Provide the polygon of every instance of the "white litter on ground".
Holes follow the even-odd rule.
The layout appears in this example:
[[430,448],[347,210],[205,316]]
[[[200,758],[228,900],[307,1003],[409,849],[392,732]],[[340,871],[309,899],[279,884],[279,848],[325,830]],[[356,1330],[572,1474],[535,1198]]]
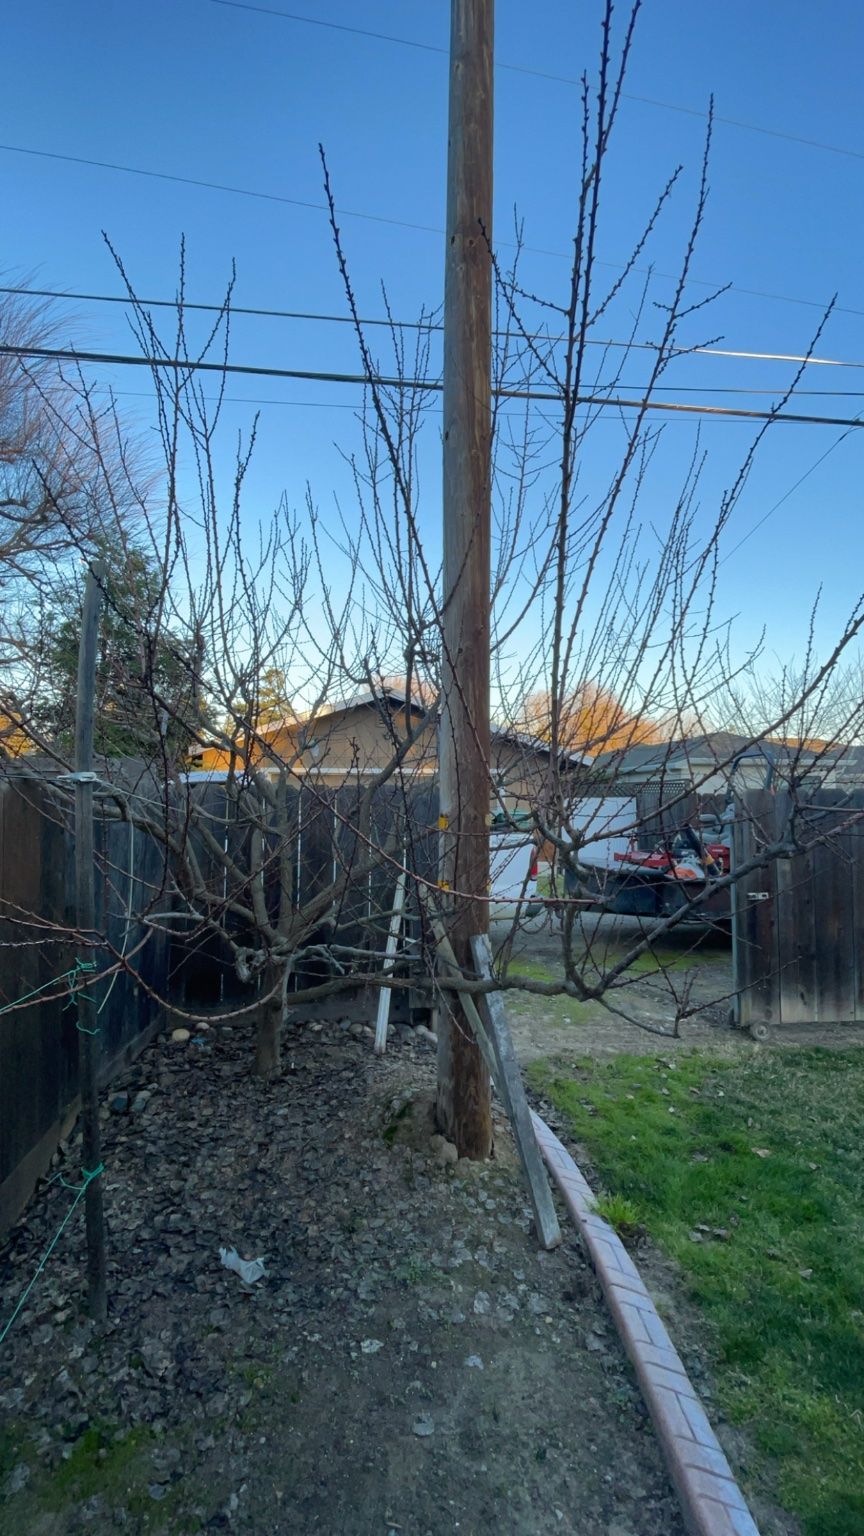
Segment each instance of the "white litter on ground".
[[246,1284],[252,1285],[266,1275],[265,1260],[263,1256],[250,1260],[245,1260],[240,1258],[235,1248],[229,1248],[220,1247],[219,1254],[223,1266],[237,1273]]

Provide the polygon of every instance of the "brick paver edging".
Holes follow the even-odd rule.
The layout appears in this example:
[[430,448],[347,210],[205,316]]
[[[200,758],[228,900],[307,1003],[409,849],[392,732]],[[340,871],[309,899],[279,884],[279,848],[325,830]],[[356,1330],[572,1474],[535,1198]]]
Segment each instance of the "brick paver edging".
[[680,1502],[687,1527],[693,1536],[759,1536],[758,1530],[693,1386],[633,1262],[614,1230],[596,1212],[594,1195],[570,1154],[538,1115],[532,1111],[533,1125],[543,1157],[583,1238],[624,1345],[634,1367]]

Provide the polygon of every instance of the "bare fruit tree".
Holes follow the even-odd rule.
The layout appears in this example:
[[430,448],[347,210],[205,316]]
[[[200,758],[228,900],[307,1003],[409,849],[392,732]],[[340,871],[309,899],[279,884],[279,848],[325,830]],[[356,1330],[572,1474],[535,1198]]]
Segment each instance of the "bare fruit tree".
[[[708,204],[712,112],[691,192],[681,165],[662,176],[633,239],[632,255],[613,280],[600,260],[616,154],[616,125],[640,7],[634,4],[620,26],[609,3],[601,5],[601,45],[596,75],[582,79],[579,174],[569,278],[560,295],[530,290],[520,278],[525,234],[516,224],[517,259],[506,267],[491,245],[497,281],[493,425],[492,704],[508,753],[492,752],[487,798],[515,828],[530,822],[551,868],[550,909],[561,918],[561,964],[554,978],[535,981],[509,967],[514,931],[501,938],[496,985],[623,1008],[634,965],[668,932],[692,921],[728,927],[732,886],[749,870],[730,870],[724,813],[733,800],[739,763],[772,760],[774,771],[803,795],[858,736],[864,715],[853,656],[864,618],[862,601],[841,621],[822,661],[805,635],[805,663],[770,687],[760,645],[742,650],[721,605],[720,567],[726,538],[757,455],[769,431],[782,431],[832,307],[804,343],[778,399],[762,416],[725,489],[706,512],[706,452],[696,423],[683,453],[680,421],[699,408],[667,400],[683,360],[718,342],[711,321],[714,295],[692,299],[692,276]],[[420,481],[402,471],[403,414],[399,397],[373,383],[363,505],[373,517],[392,481],[402,499],[408,532],[423,523]],[[631,909],[644,928],[608,960],[593,943],[582,914],[622,911],[622,882],[597,871],[616,857],[628,861]],[[685,195],[692,204],[677,271],[658,302],[648,262],[664,220],[679,218]],[[360,315],[328,182],[333,236],[364,369],[371,381],[383,369]],[[435,612],[441,580],[418,549],[411,568],[441,645],[443,627]],[[674,1031],[690,1007],[674,977],[660,969],[669,987],[669,1029]],[[758,858],[787,857],[795,841],[791,827]],[[813,720],[826,719],[833,700],[829,733],[813,750]],[[608,852],[611,807],[617,806],[616,845],[624,854]]]
[[[662,935],[705,912],[747,872],[714,862],[698,890],[684,878],[687,850],[654,847],[692,829],[693,801],[731,788],[741,757],[766,749],[792,782],[813,769],[804,727],[851,656],[864,619],[861,603],[839,626],[828,656],[760,693],[759,651],[740,654],[720,605],[719,563],[724,540],[765,433],[781,429],[819,333],[818,329],[708,515],[704,451],[696,425],[685,449],[668,435],[666,387],[682,358],[713,339],[708,301],[691,301],[691,274],[708,198],[710,123],[676,278],[660,305],[642,271],[663,220],[684,201],[684,174],[672,167],[634,233],[631,259],[611,283],[599,261],[619,106],[639,7],[633,7],[617,43],[607,2],[596,78],[583,81],[572,269],[560,295],[536,294],[497,255],[493,408],[492,703],[495,723],[484,814],[535,839],[551,870],[546,907],[561,917],[559,969],[545,981],[512,964],[514,931],[502,933],[492,981],[432,964],[458,889],[444,898],[437,879],[435,781],[441,675],[459,677],[457,657],[444,668],[438,460],[439,318],[431,311],[409,328],[389,320],[373,345],[356,297],[328,183],[333,237],[365,383],[358,439],[346,449],[352,492],[336,519],[321,516],[312,493],[295,509],[275,491],[269,516],[252,512],[246,488],[257,423],[225,469],[223,440],[232,292],[198,343],[185,300],[183,258],[173,334],[163,335],[127,280],[134,330],[150,371],[159,448],[145,463],[130,450],[119,413],[76,374],[51,409],[85,446],[87,518],[60,515],[65,499],[51,488],[48,507],[74,555],[109,549],[96,733],[102,731],[97,804],[160,851],[160,874],[134,895],[141,937],[170,935],[177,955],[204,952],[237,981],[218,1003],[223,1015],[256,1018],[256,1069],[277,1072],[286,1019],[328,999],[382,986],[447,1008],[453,991],[515,990],[570,997],[625,1013],[634,966]],[[74,580],[61,595],[11,553],[5,566],[32,596],[4,617],[2,643],[9,660],[0,706],[11,725],[39,753],[57,817],[69,815],[68,655],[59,644],[75,619]],[[625,802],[614,831],[628,845],[634,882],[651,858],[667,859],[671,878],[652,881],[642,929],[611,959],[593,951],[583,912],[616,910],[617,898],[589,851],[608,842],[609,816],[585,817],[585,803]],[[861,694],[843,685],[822,759],[861,728]],[[104,985],[119,970],[141,978],[134,951],[102,945],[98,970],[75,985]],[[400,876],[408,889],[403,965],[384,963]],[[723,726],[728,735],[683,780],[675,764]],[[670,972],[667,1029],[675,1029],[691,1003]],[[202,1013],[166,983],[159,994],[181,1020]],[[633,794],[632,753],[642,751],[647,769]],[[779,837],[760,857],[782,857],[790,841]]]

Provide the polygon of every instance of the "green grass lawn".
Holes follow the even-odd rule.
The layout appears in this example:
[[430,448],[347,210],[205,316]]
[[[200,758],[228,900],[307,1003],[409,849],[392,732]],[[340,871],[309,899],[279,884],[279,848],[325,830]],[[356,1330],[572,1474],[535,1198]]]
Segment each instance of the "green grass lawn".
[[717,1401],[730,1421],[745,1428],[758,1455],[755,1476],[799,1521],[806,1536],[861,1536],[864,1531],[864,1051],[777,1050],[722,1062],[695,1051],[674,1060],[621,1055],[612,1062],[540,1063],[529,1069],[536,1085],[564,1112],[576,1137],[587,1147],[607,1195],[610,1216],[619,1204],[627,1216],[625,1227],[637,1221],[678,1265],[704,1320],[704,1341],[713,1362]]

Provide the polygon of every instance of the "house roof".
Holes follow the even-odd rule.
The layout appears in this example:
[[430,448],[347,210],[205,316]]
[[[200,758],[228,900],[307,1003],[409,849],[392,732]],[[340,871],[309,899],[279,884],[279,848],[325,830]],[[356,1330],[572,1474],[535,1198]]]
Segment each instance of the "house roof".
[[709,765],[726,762],[738,752],[750,746],[754,738],[721,731],[694,737],[673,739],[658,743],[634,745],[626,748],[612,749],[597,755],[593,765],[599,769],[615,769],[618,773],[651,775],[662,770],[669,772],[673,766]]
[[784,753],[793,754],[796,762],[849,777],[864,776],[864,747],[851,745],[830,746],[825,742],[814,739],[800,743],[790,740],[739,735],[731,732],[720,731],[690,738],[683,738],[603,752],[593,762],[600,771],[613,771],[620,775],[651,777],[662,771],[668,774],[687,769],[703,769],[722,764],[728,766],[739,753],[781,760]]
[[261,734],[275,734],[284,729],[316,723],[350,711],[387,705],[396,709],[406,708],[406,703],[413,714],[422,714],[425,708],[421,700],[412,696],[409,701],[404,691],[389,688],[378,691],[366,689],[330,702],[323,702],[312,710],[284,717],[261,728]]
[[[494,742],[511,745],[519,749],[532,751],[540,755],[549,757],[551,750],[550,743],[542,738],[533,736],[503,727],[497,727],[493,725],[491,734]],[[561,762],[572,768],[590,765],[593,761],[592,757],[573,751],[562,750],[559,754]]]

